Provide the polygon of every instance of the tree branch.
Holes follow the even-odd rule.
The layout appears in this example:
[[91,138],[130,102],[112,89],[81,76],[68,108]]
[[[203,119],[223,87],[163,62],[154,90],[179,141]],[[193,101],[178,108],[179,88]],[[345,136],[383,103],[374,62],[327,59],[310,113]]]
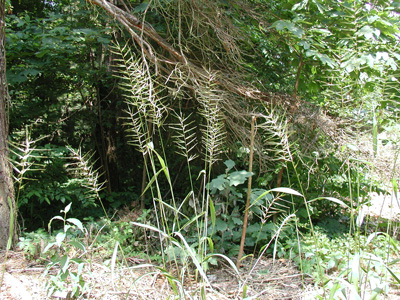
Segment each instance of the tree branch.
[[[131,30],[133,28],[141,32],[145,35],[150,38],[174,57],[180,62],[187,63],[183,56],[166,41],[148,24],[139,19],[138,17],[133,14],[128,13],[111,3],[105,0],[87,0],[87,2],[97,5],[105,10],[112,16],[122,24],[130,33],[134,38],[136,42],[140,44],[144,42],[142,38],[140,38],[138,34]],[[147,43],[145,43],[148,48],[151,46]],[[149,54],[151,54],[154,56],[149,50]]]

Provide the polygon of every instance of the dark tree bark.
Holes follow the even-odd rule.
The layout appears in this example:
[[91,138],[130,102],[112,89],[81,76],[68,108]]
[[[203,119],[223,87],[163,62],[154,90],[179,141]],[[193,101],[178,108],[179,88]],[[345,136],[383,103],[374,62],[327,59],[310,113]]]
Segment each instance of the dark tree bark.
[[8,94],[5,69],[6,71],[5,44],[5,0],[0,0],[0,249],[6,249],[10,234],[10,225],[12,225],[12,246],[16,242],[17,238],[16,229],[16,211],[13,184],[11,170],[11,166],[8,157],[9,153],[7,141],[8,131],[7,104],[8,98]]

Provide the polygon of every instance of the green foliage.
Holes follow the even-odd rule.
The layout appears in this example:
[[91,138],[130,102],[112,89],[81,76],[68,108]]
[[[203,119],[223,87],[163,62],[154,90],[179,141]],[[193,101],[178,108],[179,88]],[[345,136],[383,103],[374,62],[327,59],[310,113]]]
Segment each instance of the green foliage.
[[41,228],[36,231],[32,232],[24,232],[19,239],[17,246],[20,250],[22,250],[24,254],[27,258],[31,260],[36,259],[44,259],[43,251],[45,246],[49,243],[50,239],[49,233],[45,231],[44,228]]
[[[364,132],[372,138],[371,151],[378,157],[380,142],[398,146],[399,89],[398,52],[398,2],[378,1],[367,4],[363,1],[211,1],[174,1],[132,2],[132,13],[143,18],[167,44],[159,44],[145,32],[139,37],[133,28],[134,42],[126,42],[126,33],[97,11],[88,9],[83,0],[48,2],[30,0],[13,2],[16,14],[7,16],[7,40],[8,80],[10,92],[10,134],[19,208],[29,229],[32,223],[45,224],[62,204],[64,215],[51,218],[62,222],[62,230],[51,240],[41,231],[24,235],[18,244],[28,257],[39,258],[43,247],[54,256],[47,268],[56,267],[58,273],[49,277],[47,292],[70,291],[75,297],[85,294],[87,269],[86,251],[92,247],[114,267],[116,263],[126,263],[129,255],[155,260],[177,297],[185,297],[184,280],[194,272],[205,286],[210,284],[206,273],[223,258],[238,273],[229,258],[237,254],[242,228],[246,180],[259,171],[272,170],[259,175],[250,197],[249,220],[245,244],[247,253],[295,259],[304,274],[310,274],[333,298],[362,296],[363,286],[368,286],[378,294],[385,294],[394,275],[385,254],[398,254],[396,240],[376,232],[366,238],[361,231],[360,210],[369,192],[383,187],[373,174],[372,164],[356,158],[362,152],[352,145],[337,145],[336,133],[326,134],[313,121],[313,115],[305,116],[305,125],[296,123],[298,115],[308,108],[307,101],[334,119],[334,131],[349,133]],[[256,148],[261,154],[255,165],[254,174],[238,168],[233,160],[224,161],[225,171],[211,179],[222,153],[232,158],[237,145],[236,158],[242,167],[246,165],[248,132],[246,120],[256,115],[258,120]],[[143,197],[141,216],[114,222],[104,218],[93,222],[100,213],[95,207],[104,200],[103,212],[139,201]],[[279,185],[291,188],[274,188],[282,167],[287,171]],[[92,221],[86,229],[78,219],[89,215]],[[298,95],[302,98],[272,95],[270,91]],[[392,178],[393,187],[397,186],[396,178]],[[259,88],[245,89],[253,84]],[[128,144],[136,146],[136,152]]]
[[[66,145],[76,148],[81,146],[87,149],[93,149],[95,144],[94,140],[96,119],[95,109],[89,103],[94,100],[95,85],[106,78],[107,71],[102,61],[88,58],[91,54],[100,53],[110,41],[109,30],[98,27],[90,10],[82,9],[84,1],[74,0],[48,3],[43,10],[35,11],[38,1],[15,1],[15,14],[7,14],[7,77],[11,100],[9,108],[10,124],[10,135],[13,145],[12,159],[17,173],[15,178],[24,177],[17,188],[18,206],[28,228],[33,229],[46,224],[50,218],[69,202],[73,202],[76,216],[83,217],[84,208],[93,207],[95,198],[88,196],[87,181],[74,175],[71,169],[66,167],[66,162],[71,162]],[[17,163],[28,163],[35,172],[27,172]],[[25,140],[25,131],[34,142],[31,150]],[[96,209],[89,213],[100,214]],[[21,7],[30,8],[24,12]]]
[[[208,186],[212,194],[216,194],[217,190],[223,194],[227,197],[232,188],[244,183],[252,174],[252,173],[243,170],[239,171],[235,171],[229,172],[235,165],[235,164],[232,160],[228,160],[223,163],[227,166],[226,173],[218,176],[219,177],[212,179]],[[239,193],[238,196],[242,196]]]
[[[44,250],[45,253],[50,250],[54,252],[50,262],[47,266],[47,272],[43,275],[48,276],[48,280],[46,284],[46,288],[48,296],[53,295],[56,291],[67,292],[73,297],[76,297],[85,293],[87,288],[84,277],[84,275],[91,275],[87,268],[88,262],[81,258],[87,251],[84,245],[76,236],[76,230],[78,230],[82,233],[84,233],[84,228],[80,220],[73,218],[67,218],[66,216],[71,207],[71,202],[60,212],[64,214],[63,216],[56,216],[51,219],[49,223],[49,231],[51,228],[51,224],[53,220],[59,220],[63,222],[63,231],[58,232],[54,242],[48,244]],[[59,269],[55,275],[49,274],[50,269],[54,268]]]
[[19,0],[9,0],[10,9],[8,10],[16,14],[22,13],[28,11],[33,14],[36,15],[43,15],[43,12],[47,9],[51,9],[52,5],[48,2],[46,2],[38,0],[27,0],[23,1]]
[[[315,199],[322,196],[335,197],[349,204],[351,199],[357,203],[359,202],[361,198],[366,199],[371,191],[379,191],[384,188],[377,175],[374,174],[374,168],[372,164],[366,161],[355,159],[353,156],[354,151],[360,151],[352,145],[347,145],[342,148],[342,152],[323,154],[315,151],[311,156],[296,155],[292,164],[288,164],[287,174],[296,174],[297,178],[294,180],[288,176],[288,181],[283,180],[283,185],[292,185],[293,189],[302,190],[305,195],[308,199]],[[316,221],[332,218],[339,218],[343,213],[338,202],[331,201],[325,198],[318,201],[312,201],[308,206],[312,219]],[[308,222],[308,216],[304,201],[299,198],[294,198],[293,201],[298,212],[297,215],[301,218],[302,222]]]
[[[9,15],[7,31],[7,59],[9,63],[7,76],[11,89],[11,96],[15,96],[23,100],[31,100],[35,98],[41,101],[49,101],[54,105],[55,98],[63,94],[77,92],[78,82],[83,80],[90,83],[94,80],[93,76],[97,71],[91,69],[90,62],[85,62],[87,53],[91,50],[91,44],[98,40],[106,44],[110,42],[105,30],[98,28],[86,28],[82,26],[91,16],[80,9],[75,16],[70,15],[65,19],[63,14],[50,13],[44,18],[34,18],[27,13],[18,15]],[[46,90],[45,81],[50,81],[54,87],[50,90]],[[36,111],[44,109],[37,106]],[[70,7],[73,11],[78,9]],[[18,89],[13,86],[19,85]]]
[[[287,43],[293,50],[293,56],[299,56],[302,64],[300,87],[308,95],[316,95],[318,102],[332,114],[335,113],[356,120],[360,118],[359,112],[368,113],[369,120],[373,119],[374,109],[369,110],[368,106],[376,106],[388,112],[392,112],[392,108],[387,107],[389,101],[393,107],[398,105],[398,93],[395,86],[398,81],[397,63],[400,57],[395,47],[395,37],[399,30],[396,14],[390,12],[396,10],[395,6],[391,6],[392,1],[367,5],[359,1],[338,2],[330,1],[323,4],[316,1],[304,1],[293,5],[291,10],[285,10],[289,19],[275,21],[272,26],[286,38]],[[372,99],[367,97],[372,94],[376,94]],[[319,80],[325,84],[314,84]]]
[[[303,272],[311,275],[319,283],[323,285],[326,290],[326,299],[336,299],[348,293],[352,294],[352,299],[363,298],[363,295],[369,295],[367,299],[372,299],[378,295],[385,295],[388,291],[393,278],[389,256],[397,255],[399,243],[386,234],[373,234],[368,237],[345,234],[331,238],[324,231],[324,227],[316,228],[314,234],[309,233],[303,236],[301,243],[301,250],[299,250],[297,241],[287,243],[286,247],[291,249],[287,252],[287,256],[297,262],[301,267]],[[364,288],[368,285],[368,289]]]
[[[212,233],[216,250],[221,253],[226,253],[231,257],[237,255],[242,230],[243,222],[241,210],[244,208],[244,195],[245,188],[241,186],[252,174],[246,171],[232,171],[235,165],[231,159],[224,162],[226,166],[225,174],[222,174],[211,180],[208,186],[214,199],[213,204],[215,207],[216,220],[209,225],[211,225],[208,231]],[[270,217],[279,213],[282,214],[289,212],[289,207],[285,200],[280,197],[278,193],[299,194],[289,189],[279,188],[267,191],[267,190],[256,188],[251,191],[249,212],[250,214],[250,224],[247,228],[245,246],[250,249],[259,249],[268,243],[279,229],[280,235],[284,240],[288,233],[290,236],[290,225],[280,230],[279,225],[266,221],[271,221]],[[284,252],[282,245],[277,241],[280,246],[278,255],[282,256]],[[272,253],[273,249],[269,249],[267,253]],[[276,197],[272,194],[277,193]]]
[[[98,202],[98,194],[101,188],[101,184],[96,183],[98,176],[90,162],[84,157],[71,157],[71,151],[76,151],[65,147],[56,147],[50,144],[45,145],[44,148],[38,148],[34,145],[38,142],[31,141],[28,137],[22,145],[12,144],[11,150],[12,152],[11,157],[16,173],[15,182],[17,186],[17,203],[19,211],[24,213],[25,218],[31,220],[26,224],[28,229],[37,229],[29,225],[34,219],[37,227],[45,224],[58,209],[68,203],[73,203],[78,208],[74,216],[88,216],[84,212],[86,208],[92,208],[91,214],[94,216]],[[102,213],[97,210],[97,214]]]

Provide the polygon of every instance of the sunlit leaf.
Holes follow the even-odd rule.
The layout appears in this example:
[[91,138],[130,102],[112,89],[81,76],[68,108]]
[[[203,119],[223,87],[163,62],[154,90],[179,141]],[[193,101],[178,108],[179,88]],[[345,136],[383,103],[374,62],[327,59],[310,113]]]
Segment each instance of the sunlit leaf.
[[294,195],[298,196],[303,197],[303,195],[295,190],[294,190],[290,188],[283,187],[280,187],[272,189],[269,191],[274,192],[278,192],[288,194]]

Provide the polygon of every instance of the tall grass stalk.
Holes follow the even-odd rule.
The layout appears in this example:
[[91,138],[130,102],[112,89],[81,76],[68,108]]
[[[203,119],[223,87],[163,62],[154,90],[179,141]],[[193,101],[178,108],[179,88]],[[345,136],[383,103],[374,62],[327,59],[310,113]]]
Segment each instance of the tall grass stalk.
[[[240,267],[240,262],[242,258],[244,250],[244,246],[245,242],[247,225],[248,221],[248,217],[250,204],[251,191],[252,187],[252,175],[249,176],[248,183],[247,196],[245,209],[245,213],[243,223],[242,233],[240,245],[239,252],[237,260],[236,267]],[[256,134],[255,130],[255,126],[256,118],[254,115],[252,118],[250,136],[250,141],[251,139],[250,145],[249,168],[249,173],[252,173],[253,167],[254,142],[255,134]]]
[[[127,107],[127,125],[132,143],[143,153],[146,160],[148,179],[141,197],[147,192],[151,196],[155,215],[156,227],[150,227],[142,225],[145,229],[154,231],[158,234],[163,264],[163,269],[172,262],[182,270],[189,271],[189,260],[179,261],[175,251],[166,251],[170,249],[176,249],[190,259],[205,285],[210,285],[203,268],[204,261],[207,251],[207,240],[203,239],[207,234],[210,200],[210,196],[206,186],[211,173],[211,168],[217,159],[222,143],[221,124],[219,106],[217,98],[218,92],[211,87],[198,91],[198,97],[202,106],[202,113],[205,117],[206,125],[202,128],[205,159],[205,170],[199,174],[204,177],[201,181],[202,199],[201,203],[196,199],[195,192],[194,179],[191,168],[191,163],[198,155],[194,153],[197,138],[194,123],[190,121],[190,116],[184,117],[182,113],[175,113],[176,123],[169,126],[177,133],[173,136],[178,149],[177,153],[185,158],[190,185],[190,190],[182,203],[178,204],[175,198],[174,187],[169,171],[167,157],[162,139],[156,140],[156,136],[162,136],[161,127],[163,123],[165,110],[162,104],[161,97],[154,90],[153,78],[145,70],[144,62],[133,55],[128,45],[122,46],[116,44],[113,51],[119,56],[118,63],[118,76],[121,80],[121,89],[125,96]],[[197,242],[190,245],[183,233],[182,228],[188,228],[196,223]],[[192,203],[195,214],[191,219],[181,212],[185,201]],[[179,291],[171,276],[169,282],[174,290]],[[153,132],[149,131],[147,124],[153,124]],[[161,186],[165,187],[162,182],[166,182],[168,191],[163,190]],[[185,272],[181,272],[180,276],[185,276]],[[183,267],[178,265],[184,263]]]
[[99,202],[107,219],[110,219],[104,206],[101,198],[99,193],[105,186],[105,182],[101,182],[99,181],[102,174],[99,169],[94,168],[96,162],[92,160],[94,153],[90,152],[83,154],[81,149],[73,149],[71,146],[66,148],[71,152],[73,156],[74,162],[66,165],[68,170],[73,173],[74,177],[82,180],[82,185],[87,189],[86,195],[88,199],[93,199],[94,202]]
[[[126,123],[132,144],[143,153],[147,172],[147,185],[143,190],[142,197],[147,193],[151,198],[155,216],[155,226],[134,223],[132,224],[154,232],[158,235],[163,264],[162,269],[177,297],[184,297],[185,293],[183,285],[184,280],[192,271],[201,284],[199,292],[202,298],[206,297],[206,287],[212,286],[206,274],[209,261],[216,257],[225,259],[231,264],[228,257],[213,253],[212,232],[208,232],[210,224],[215,229],[216,211],[209,187],[213,168],[223,150],[225,141],[224,115],[220,107],[225,95],[213,83],[216,75],[211,72],[203,78],[204,82],[193,91],[199,107],[197,118],[201,118],[200,127],[195,123],[191,114],[185,116],[183,112],[167,111],[163,104],[162,89],[163,83],[150,76],[144,61],[133,54],[128,45],[122,46],[116,45],[114,52],[119,55],[118,75],[121,80],[121,87],[126,99]],[[374,262],[368,254],[362,241],[360,210],[363,203],[359,202],[361,186],[359,173],[354,177],[352,167],[357,172],[357,161],[348,159],[342,167],[349,187],[350,203],[331,197],[320,197],[309,200],[296,163],[291,152],[287,129],[287,125],[271,113],[270,118],[266,117],[264,130],[270,150],[280,163],[291,162],[294,174],[288,174],[289,186],[295,183],[299,188],[299,192],[284,188],[276,189],[271,191],[287,194],[291,197],[291,208],[287,210],[284,219],[270,240],[266,243],[247,276],[252,274],[269,247],[275,242],[273,253],[275,259],[277,251],[277,241],[284,227],[289,225],[289,221],[294,219],[294,223],[299,251],[300,268],[304,274],[304,265],[308,263],[304,256],[298,219],[296,215],[299,209],[294,197],[302,197],[301,205],[305,207],[307,223],[313,242],[316,247],[316,276],[316,280],[323,286],[325,296],[333,297],[346,290],[361,297],[366,285],[365,277],[373,268]],[[338,204],[350,214],[350,234],[356,240],[355,249],[345,249],[347,266],[343,272],[333,276],[325,272],[322,251],[324,246],[319,239],[319,233],[313,223],[312,205],[317,201],[326,201]],[[169,171],[166,147],[161,137],[165,120],[174,120],[168,127],[174,131],[173,137],[177,154],[184,158],[189,186],[185,198],[180,203],[175,197],[175,188]],[[203,159],[203,169],[195,175],[192,163],[197,158]],[[238,282],[238,293],[245,293],[246,280]],[[194,215],[187,216],[184,207],[185,203],[191,204]],[[197,141],[200,136],[202,148],[198,153]],[[194,224],[195,237],[185,233],[190,231]],[[179,271],[177,275],[172,275],[174,265]],[[238,268],[233,264],[232,269],[239,274]],[[154,86],[161,86],[160,91],[155,90]],[[196,197],[196,189],[200,191]]]

